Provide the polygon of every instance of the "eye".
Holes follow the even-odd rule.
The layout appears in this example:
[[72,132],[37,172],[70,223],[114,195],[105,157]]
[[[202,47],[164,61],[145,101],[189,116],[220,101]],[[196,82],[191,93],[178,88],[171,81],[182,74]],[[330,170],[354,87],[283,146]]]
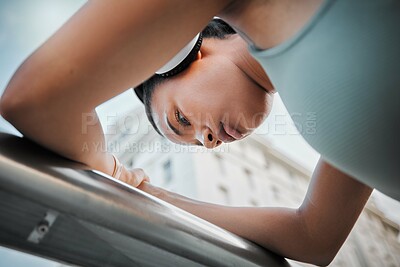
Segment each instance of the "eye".
[[190,126],[191,125],[189,121],[178,111],[180,110],[176,110],[175,113],[175,117],[178,123],[183,126],[186,127]]

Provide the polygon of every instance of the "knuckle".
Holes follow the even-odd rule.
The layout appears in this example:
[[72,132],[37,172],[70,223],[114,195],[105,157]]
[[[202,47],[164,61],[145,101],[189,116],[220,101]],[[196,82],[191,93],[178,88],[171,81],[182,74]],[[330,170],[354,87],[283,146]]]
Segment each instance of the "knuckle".
[[148,176],[142,168],[136,168],[131,170],[132,175],[131,175],[129,183],[130,184],[136,187],[140,185],[143,181],[148,181],[150,180]]
[[133,186],[136,186],[137,184],[137,179],[135,175],[132,175],[129,180],[129,184]]

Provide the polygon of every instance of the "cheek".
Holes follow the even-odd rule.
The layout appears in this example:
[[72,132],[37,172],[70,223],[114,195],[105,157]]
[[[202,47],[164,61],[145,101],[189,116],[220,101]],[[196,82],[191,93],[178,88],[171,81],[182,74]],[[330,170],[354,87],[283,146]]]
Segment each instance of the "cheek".
[[[246,122],[246,126],[249,128],[256,128],[260,126],[264,121],[272,110],[273,95],[267,94],[261,91],[261,94],[256,94],[251,97],[249,97],[245,100],[243,100],[243,105],[241,108],[243,114],[239,114]],[[256,89],[259,90],[261,89]]]

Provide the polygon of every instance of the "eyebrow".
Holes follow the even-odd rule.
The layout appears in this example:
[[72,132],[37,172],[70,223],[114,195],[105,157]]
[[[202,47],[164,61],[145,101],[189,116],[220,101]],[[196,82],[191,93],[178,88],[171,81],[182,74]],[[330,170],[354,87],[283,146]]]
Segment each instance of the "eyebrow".
[[167,125],[169,126],[169,127],[176,135],[181,136],[182,136],[182,133],[171,124],[168,118],[168,116],[166,116]]

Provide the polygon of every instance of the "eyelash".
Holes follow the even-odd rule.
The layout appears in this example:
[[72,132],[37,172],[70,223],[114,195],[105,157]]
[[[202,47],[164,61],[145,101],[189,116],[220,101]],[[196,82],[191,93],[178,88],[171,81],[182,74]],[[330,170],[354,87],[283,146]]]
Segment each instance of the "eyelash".
[[189,121],[177,110],[175,112],[175,118],[178,123],[184,127],[187,127],[191,125]]

